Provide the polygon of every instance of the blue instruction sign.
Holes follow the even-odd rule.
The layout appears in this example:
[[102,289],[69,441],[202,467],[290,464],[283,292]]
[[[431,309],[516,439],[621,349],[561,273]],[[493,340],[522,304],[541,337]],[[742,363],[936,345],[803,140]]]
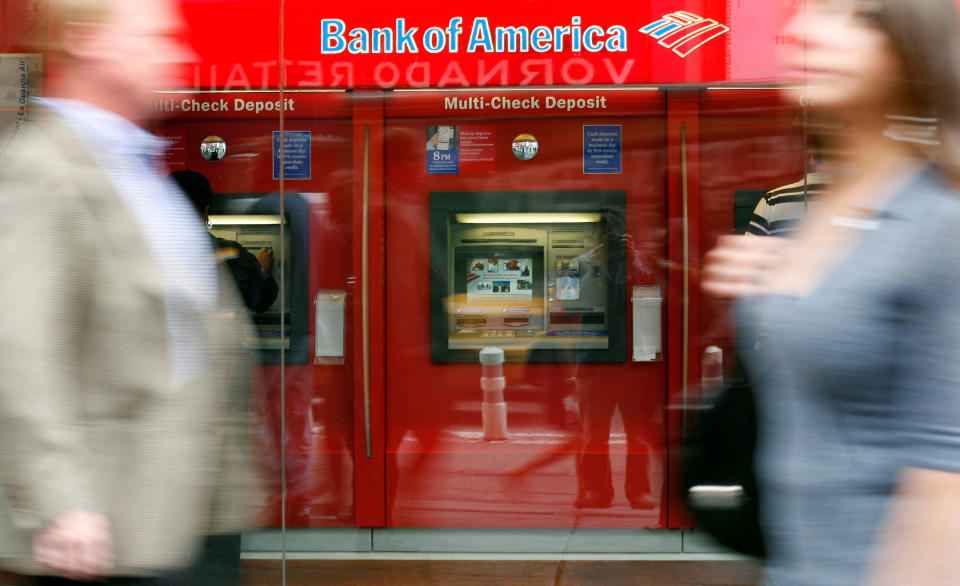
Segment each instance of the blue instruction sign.
[[428,126],[426,137],[426,168],[428,174],[459,174],[459,134],[457,126],[446,126]]
[[622,172],[622,125],[583,125],[583,174],[618,174]]
[[[297,180],[311,179],[311,131],[284,131],[283,148],[283,171],[284,179]],[[280,180],[280,169],[281,131],[273,131],[273,179]]]

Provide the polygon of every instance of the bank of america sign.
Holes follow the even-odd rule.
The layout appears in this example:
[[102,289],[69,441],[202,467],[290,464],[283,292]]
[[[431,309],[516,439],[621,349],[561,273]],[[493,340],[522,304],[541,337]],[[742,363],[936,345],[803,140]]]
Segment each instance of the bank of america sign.
[[643,27],[639,31],[657,40],[660,45],[670,49],[679,56],[685,58],[708,42],[728,32],[729,27],[720,23],[713,19],[705,18],[687,11],[678,11],[664,15],[658,20]]

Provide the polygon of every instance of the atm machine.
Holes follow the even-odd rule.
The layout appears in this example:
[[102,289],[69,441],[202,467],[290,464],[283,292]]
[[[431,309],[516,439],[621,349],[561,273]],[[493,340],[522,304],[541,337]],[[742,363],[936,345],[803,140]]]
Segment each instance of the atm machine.
[[304,211],[307,203],[296,193],[285,196],[286,214],[280,215],[280,200],[278,194],[217,194],[211,207],[209,232],[214,236],[236,242],[254,254],[262,248],[271,248],[275,254],[271,275],[278,284],[283,280],[288,284],[280,290],[284,292],[264,311],[251,313],[254,328],[253,335],[244,342],[247,347],[258,352],[259,359],[264,364],[281,364],[281,346],[286,363],[303,364],[308,362],[308,291],[306,285],[309,267],[308,258],[308,237]]
[[622,362],[626,360],[624,307],[615,300],[624,299],[626,283],[624,216],[625,195],[622,191],[532,192],[435,192],[431,194],[431,253],[432,359],[434,363],[476,361],[476,351],[492,344],[504,349],[508,359],[530,362]]

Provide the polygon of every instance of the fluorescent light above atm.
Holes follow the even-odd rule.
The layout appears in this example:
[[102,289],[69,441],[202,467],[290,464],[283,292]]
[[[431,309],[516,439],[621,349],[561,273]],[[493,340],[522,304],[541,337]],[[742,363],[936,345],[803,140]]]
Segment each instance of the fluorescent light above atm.
[[209,215],[209,221],[211,225],[277,225],[281,224],[281,220],[280,216],[274,215]]
[[599,223],[603,216],[599,213],[569,213],[558,212],[558,213],[456,213],[456,222],[463,224],[513,224],[536,223]]

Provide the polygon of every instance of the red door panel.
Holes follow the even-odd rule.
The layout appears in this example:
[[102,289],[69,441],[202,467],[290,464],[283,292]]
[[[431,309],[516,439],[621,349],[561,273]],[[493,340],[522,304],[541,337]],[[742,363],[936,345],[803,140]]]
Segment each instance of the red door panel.
[[[386,130],[386,409],[387,525],[392,526],[457,527],[660,527],[665,525],[665,425],[666,387],[664,362],[595,364],[556,363],[538,364],[508,363],[505,368],[509,434],[507,441],[488,442],[481,437],[479,364],[431,364],[430,355],[429,195],[430,191],[625,190],[627,225],[633,249],[627,271],[628,287],[635,285],[665,285],[666,219],[665,125],[661,106],[659,114],[621,118],[581,117],[490,118],[467,120],[424,118],[388,118]],[[496,146],[494,169],[476,174],[432,175],[426,174],[426,126],[441,124],[482,125],[494,130]],[[623,124],[623,174],[614,175],[584,175],[582,157],[582,124]],[[522,133],[533,134],[540,142],[540,153],[530,161],[520,161],[511,153],[511,139]],[[663,100],[659,93],[645,92],[644,100]]]

